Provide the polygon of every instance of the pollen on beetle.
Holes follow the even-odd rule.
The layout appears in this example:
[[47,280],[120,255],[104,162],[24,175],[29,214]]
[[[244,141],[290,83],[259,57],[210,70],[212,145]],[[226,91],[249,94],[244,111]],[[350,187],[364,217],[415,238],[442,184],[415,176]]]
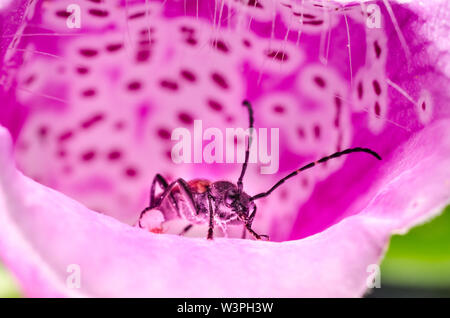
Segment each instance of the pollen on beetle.
[[165,220],[163,214],[160,210],[156,209],[153,209],[148,211],[144,214],[140,220],[140,225],[141,227],[149,232],[159,234],[164,232],[163,227],[162,225]]

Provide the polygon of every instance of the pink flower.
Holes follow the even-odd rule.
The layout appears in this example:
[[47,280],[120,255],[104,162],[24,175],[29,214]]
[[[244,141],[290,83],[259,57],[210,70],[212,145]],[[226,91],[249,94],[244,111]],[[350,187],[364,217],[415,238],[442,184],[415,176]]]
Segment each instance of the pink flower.
[[[151,296],[155,297],[292,296],[361,296],[367,290],[370,264],[379,264],[392,233],[401,233],[439,213],[450,200],[449,80],[448,45],[445,41],[446,21],[438,15],[448,12],[448,1],[421,6],[417,0],[405,5],[381,0],[374,5],[329,3],[319,8],[314,1],[257,1],[248,2],[178,1],[159,2],[147,1],[132,5],[124,1],[73,1],[37,2],[29,7],[22,1],[3,8],[0,52],[2,57],[0,122],[5,128],[0,129],[0,257],[16,276],[27,296]],[[174,164],[170,158],[172,130],[180,126],[193,130],[193,120],[202,119],[204,128],[247,127],[247,115],[241,103],[245,97],[253,102],[257,128],[280,128],[280,158],[278,174],[260,174],[261,164],[251,164],[244,181],[245,192],[253,195],[269,189],[275,182],[303,164],[339,150],[359,146],[373,149],[384,158],[381,162],[359,153],[340,158],[291,179],[266,199],[259,200],[254,230],[271,236],[271,242],[238,239],[241,228],[228,228],[229,238],[204,239],[205,227],[199,227],[193,238],[172,235],[180,224],[168,224],[161,235],[133,227],[147,203],[150,183],[157,172],[172,180],[177,177],[237,181],[241,164]],[[72,3],[80,6],[80,29],[66,10]],[[80,286],[71,285],[74,272],[79,272]]]

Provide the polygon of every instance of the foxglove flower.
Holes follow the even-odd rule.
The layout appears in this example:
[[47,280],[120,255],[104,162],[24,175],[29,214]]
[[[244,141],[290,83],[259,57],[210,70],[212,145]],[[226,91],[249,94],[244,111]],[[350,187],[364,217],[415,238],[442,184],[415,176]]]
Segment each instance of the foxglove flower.
[[[446,42],[448,1],[439,1],[424,5],[415,0],[405,4],[385,0],[372,3],[276,0],[240,1],[58,1],[6,1],[1,8],[1,68],[0,151],[0,258],[13,271],[27,296],[155,296],[160,297],[213,296],[340,296],[349,297],[362,296],[370,284],[372,265],[380,262],[392,233],[401,233],[439,213],[450,200],[450,135],[448,39]],[[380,162],[359,153],[336,159],[291,179],[272,195],[259,201],[254,227],[258,233],[270,234],[272,243],[238,239],[241,229],[228,228],[228,238],[204,239],[204,226],[192,232],[197,238],[176,236],[178,224],[163,224],[163,234],[134,227],[147,202],[150,182],[157,172],[172,180],[178,177],[237,180],[241,165],[217,163],[174,164],[171,157],[171,131],[181,126],[193,131],[194,120],[201,119],[204,128],[247,127],[247,115],[240,102],[246,97],[254,104],[257,128],[280,128],[279,167],[277,174],[260,174],[261,162],[250,165],[244,184],[246,193],[255,194],[266,190],[282,177],[307,162],[349,147],[362,146],[376,150],[384,159]],[[234,147],[235,141],[226,139],[225,145]]]

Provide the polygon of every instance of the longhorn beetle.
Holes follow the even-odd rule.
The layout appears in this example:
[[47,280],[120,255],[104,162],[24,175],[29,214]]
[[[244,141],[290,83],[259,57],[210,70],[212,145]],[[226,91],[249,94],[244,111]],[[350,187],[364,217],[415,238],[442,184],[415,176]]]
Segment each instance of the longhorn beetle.
[[[223,229],[229,224],[236,225],[240,224],[244,225],[243,239],[247,231],[256,239],[268,239],[268,235],[261,235],[252,230],[252,223],[256,214],[255,200],[268,196],[286,181],[301,172],[332,159],[355,152],[363,152],[371,155],[381,161],[380,156],[371,149],[356,147],[337,152],[305,165],[289,174],[280,180],[267,191],[253,196],[248,195],[243,189],[243,179],[248,165],[254,122],[252,105],[244,99],[243,106],[247,107],[249,116],[249,137],[246,149],[245,158],[237,184],[227,181],[219,181],[213,182],[202,179],[197,179],[187,182],[181,178],[169,184],[159,173],[154,177],[150,192],[150,205],[141,212],[139,219],[139,226],[142,227],[141,220],[146,212],[153,209],[157,209],[161,211],[166,221],[177,218],[186,219],[190,224],[179,235],[185,234],[195,224],[202,224],[209,223],[207,239],[212,239],[214,226],[217,225]],[[161,194],[155,197],[156,183],[163,189]]]

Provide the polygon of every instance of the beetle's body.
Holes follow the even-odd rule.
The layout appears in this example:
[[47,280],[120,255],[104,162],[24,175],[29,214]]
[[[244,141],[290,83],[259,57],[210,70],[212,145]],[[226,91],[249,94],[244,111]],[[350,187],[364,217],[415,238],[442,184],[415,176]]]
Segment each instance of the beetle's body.
[[[213,219],[214,224],[217,225],[225,232],[227,225],[246,225],[248,222],[250,209],[256,209],[255,204],[250,201],[250,196],[243,192],[240,197],[240,201],[233,202],[232,196],[236,196],[238,192],[238,187],[234,184],[228,181],[219,181],[211,183],[209,180],[201,179],[196,179],[186,182],[179,179],[166,194],[163,192],[153,198],[153,202],[154,208],[158,209],[163,215],[165,221],[180,219],[186,220],[189,224],[194,225],[204,224],[210,222],[210,211],[209,200],[211,200],[215,211]],[[159,174],[157,178],[164,179]]]
[[[364,152],[372,155],[381,161],[381,157],[375,152],[366,148],[351,148],[337,152],[301,167],[280,180],[271,188],[267,191],[251,197],[243,191],[243,179],[248,163],[251,143],[252,139],[250,134],[244,162],[239,179],[236,184],[226,181],[211,182],[203,179],[195,179],[187,182],[180,178],[169,184],[160,173],[156,175],[152,183],[150,194],[150,205],[141,212],[139,223],[146,212],[153,209],[161,211],[165,221],[182,218],[191,224],[181,233],[183,234],[195,224],[209,224],[207,239],[212,239],[214,226],[218,225],[224,232],[227,225],[242,225],[255,239],[269,238],[265,235],[259,235],[251,228],[256,212],[255,200],[268,196],[286,181],[301,172],[332,159],[355,152]],[[243,105],[247,107],[249,112],[250,132],[253,128],[253,111],[249,102],[244,101]],[[162,189],[162,193],[156,195],[156,187],[157,183]]]
[[[158,208],[163,214],[166,221],[181,218],[193,224],[202,224],[207,222],[208,215],[207,194],[207,190],[209,187],[210,181],[197,179],[187,182],[187,183],[192,194],[193,198],[196,203],[197,207],[196,211],[192,211],[188,202],[182,192],[180,186],[176,186],[171,190],[169,195],[162,199]],[[171,195],[177,202],[178,208],[170,198]],[[162,193],[156,197],[156,200],[161,200]]]

